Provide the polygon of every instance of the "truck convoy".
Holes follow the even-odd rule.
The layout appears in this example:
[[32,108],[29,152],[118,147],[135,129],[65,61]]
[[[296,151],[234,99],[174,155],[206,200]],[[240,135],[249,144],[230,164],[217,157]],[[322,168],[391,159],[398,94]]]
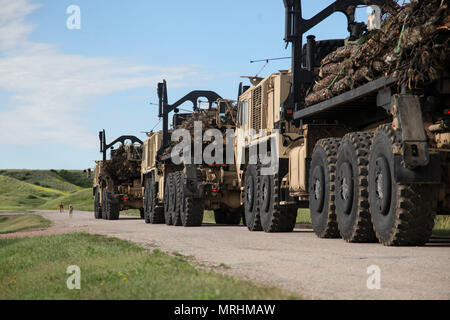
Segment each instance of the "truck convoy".
[[[314,231],[319,238],[342,238],[349,242],[380,242],[388,246],[423,245],[430,239],[436,214],[450,214],[450,168],[449,164],[450,118],[449,32],[450,24],[448,4],[442,0],[416,1],[400,6],[393,0],[337,0],[310,19],[303,19],[301,0],[284,0],[286,15],[285,41],[292,46],[292,65],[290,70],[282,70],[265,78],[251,77],[251,86],[240,85],[237,107],[210,91],[194,91],[172,105],[168,104],[166,82],[158,84],[159,115],[163,120],[163,131],[151,134],[143,146],[143,158],[141,174],[146,222],[193,226],[201,225],[204,209],[214,210],[217,223],[238,224],[243,211],[243,220],[250,231],[289,232],[294,230],[298,208],[309,208]],[[188,163],[174,163],[171,156],[176,145],[171,144],[168,115],[174,111],[173,129],[184,128],[192,134],[193,123],[199,119],[208,127],[221,130],[236,129],[234,140],[224,139],[224,148],[233,147],[234,161],[223,163],[197,163],[193,156]],[[318,41],[309,34],[304,46],[303,39],[306,32],[337,11],[347,17],[349,38]],[[375,25],[368,26],[355,20],[355,10],[361,5],[373,7]],[[178,106],[187,101],[194,103],[194,113],[179,114]],[[201,144],[200,153],[208,146],[194,138],[189,144],[193,151]],[[200,109],[197,104],[200,97],[208,98],[208,110]],[[231,121],[223,121],[223,115],[229,113]]]
[[[341,237],[350,242],[373,242],[378,240],[386,245],[422,245],[427,242],[433,229],[435,214],[448,214],[449,184],[448,139],[449,96],[450,90],[448,68],[448,6],[440,1],[415,1],[400,9],[394,1],[379,0],[337,1],[309,20],[302,19],[301,0],[285,0],[286,14],[286,41],[292,43],[292,69],[275,74],[263,79],[255,79],[251,89],[240,92],[238,129],[246,133],[250,129],[267,131],[265,135],[247,133],[243,150],[237,149],[239,163],[248,163],[248,153],[252,145],[268,144],[267,136],[273,135],[274,141],[267,148],[279,158],[278,170],[271,174],[261,175],[266,164],[260,162],[237,167],[240,182],[244,189],[245,215],[249,229],[270,232],[293,231],[297,207],[309,205],[314,232],[321,238],[334,238]],[[316,41],[314,36],[308,36],[307,44],[302,47],[303,34],[334,12],[342,12],[347,16],[350,36],[347,40],[334,40]],[[367,33],[363,24],[354,22],[356,5],[377,5],[382,16],[388,15],[382,29]],[[414,52],[419,54],[418,61],[411,62]],[[430,74],[421,64],[425,64],[434,72]]]
[[[143,142],[135,136],[121,136],[109,144],[106,144],[106,137],[105,130],[99,132],[100,147],[100,151],[103,155],[102,161],[97,161],[94,171],[93,193],[94,197],[94,211],[96,219],[119,220],[120,211],[131,209],[138,209],[141,213],[141,218],[144,218],[142,187],[140,177],[141,175],[142,147]],[[110,159],[107,161],[107,151],[110,150]],[[120,142],[119,148],[115,151],[114,146]]]

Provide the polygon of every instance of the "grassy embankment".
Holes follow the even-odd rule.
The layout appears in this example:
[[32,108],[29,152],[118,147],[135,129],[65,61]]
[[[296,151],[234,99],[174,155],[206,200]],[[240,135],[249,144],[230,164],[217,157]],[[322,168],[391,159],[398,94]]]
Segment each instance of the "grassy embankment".
[[51,221],[48,220],[38,215],[24,214],[25,215],[5,216],[0,216],[0,234],[12,233],[28,229],[37,228],[45,228],[51,226]]
[[[297,299],[299,298],[276,288],[258,285],[249,282],[237,280],[230,277],[196,267],[189,263],[190,258],[179,255],[171,256],[156,250],[151,253],[129,242],[107,237],[79,233],[75,234],[5,240],[0,240],[0,300],[9,299],[176,299],[219,299],[223,300],[238,299]],[[70,275],[66,274],[67,266],[76,265],[81,268],[81,290],[68,290],[65,282]]]
[[0,211],[6,211],[23,212],[32,209],[39,209],[56,210],[61,201],[67,210],[68,204],[72,204],[76,210],[93,210],[92,189],[91,191],[92,182],[85,175],[82,171],[54,170],[0,170]]

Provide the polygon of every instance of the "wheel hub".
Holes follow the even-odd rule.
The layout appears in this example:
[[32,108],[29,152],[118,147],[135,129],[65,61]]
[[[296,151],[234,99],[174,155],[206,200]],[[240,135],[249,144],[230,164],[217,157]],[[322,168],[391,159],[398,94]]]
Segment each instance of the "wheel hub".
[[316,179],[314,185],[314,195],[316,200],[318,200],[320,198],[322,190],[321,189],[321,183],[319,179]]
[[253,205],[253,190],[252,186],[253,186],[252,182],[250,180],[246,182],[246,201],[250,206],[251,208]]
[[378,171],[376,179],[377,189],[377,195],[378,199],[382,200],[384,198],[383,189],[383,175],[380,171],[379,173]]
[[321,214],[324,206],[324,200],[326,191],[325,186],[325,176],[323,166],[319,165],[314,168],[311,178],[310,193],[310,207],[312,211],[312,214]]
[[342,197],[344,200],[348,200],[349,196],[349,191],[350,189],[346,178],[343,178],[342,183]]
[[269,208],[270,201],[269,196],[270,196],[269,187],[269,180],[268,182],[269,176],[265,176],[263,179],[264,181],[262,187],[262,196],[261,194],[263,206],[264,211],[267,211]]
[[387,160],[383,157],[379,157],[375,162],[375,169],[373,178],[375,183],[375,188],[374,192],[375,200],[374,209],[377,213],[385,216],[389,214],[391,203],[391,177],[390,168]]
[[354,191],[354,181],[353,183],[354,176],[351,164],[348,162],[344,162],[339,168],[337,192],[338,196],[337,199],[341,204],[342,212],[348,215],[351,213],[353,207]]

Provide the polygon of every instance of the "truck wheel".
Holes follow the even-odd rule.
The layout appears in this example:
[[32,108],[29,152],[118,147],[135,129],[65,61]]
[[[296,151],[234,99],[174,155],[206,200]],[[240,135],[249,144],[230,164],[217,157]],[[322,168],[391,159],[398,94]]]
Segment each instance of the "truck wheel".
[[108,220],[108,203],[109,205],[107,198],[108,200],[108,197],[106,189],[105,188],[102,192],[102,219]]
[[105,197],[106,203],[106,219],[109,220],[118,220],[120,215],[120,205],[113,192],[106,192],[106,199]]
[[95,219],[101,219],[102,217],[102,209],[100,205],[100,194],[98,188],[96,188],[95,191],[94,209],[94,213]]
[[182,171],[180,174],[180,180],[178,196],[178,206],[180,219],[183,226],[188,227],[196,227],[201,226],[203,222],[204,210],[204,199],[200,198],[186,197],[184,193],[184,189],[182,185],[184,180],[184,174]]
[[221,209],[214,210],[214,215],[216,224],[231,225],[239,225],[241,221],[242,213],[240,209],[234,210],[223,208],[219,208]]
[[173,173],[171,186],[170,191],[170,210],[172,218],[172,222],[174,226],[181,226],[183,225],[181,219],[180,212],[179,201],[177,201],[179,197],[179,193],[181,189],[181,172],[175,172],[177,173]]
[[249,165],[246,172],[245,181],[244,197],[245,217],[247,227],[251,231],[262,231],[259,210],[259,198],[258,194],[259,184],[259,179],[257,175],[257,169],[256,165]]
[[145,212],[143,208],[138,209],[140,210],[140,217],[141,219],[145,219]]
[[435,216],[432,210],[431,195],[429,186],[417,184],[400,184],[395,181],[394,172],[394,149],[400,148],[400,139],[396,137],[395,132],[390,125],[383,125],[378,128],[371,147],[369,171],[369,200],[372,219],[376,234],[381,243],[388,246],[416,246],[425,245],[431,236],[434,225]]
[[145,202],[144,200],[145,208],[145,222],[148,224],[161,224],[165,222],[164,210],[157,206],[157,192],[156,183],[153,178],[146,180],[145,195]]
[[374,242],[377,240],[373,227],[369,210],[368,175],[369,154],[373,133],[351,133],[346,135],[341,142],[338,153],[336,168],[337,175],[336,180],[336,213],[339,230],[343,239],[349,242]]
[[144,217],[145,223],[149,224],[150,222],[149,215],[150,207],[149,203],[150,205],[150,179],[146,179],[145,181],[144,196]]
[[337,152],[339,147],[340,139],[332,138],[326,138],[318,141],[314,149],[311,164],[309,186],[310,211],[313,228],[317,236],[321,238],[340,238],[335,211],[335,183]]
[[273,175],[268,175],[260,176],[259,200],[260,210],[261,226],[265,232],[290,232],[294,231],[298,209],[283,206],[279,204],[280,194],[280,183],[278,174]]
[[164,197],[164,208],[165,222],[168,226],[173,224],[172,219],[170,199],[170,186],[172,182],[173,177],[171,172],[170,174],[168,174],[165,182]]

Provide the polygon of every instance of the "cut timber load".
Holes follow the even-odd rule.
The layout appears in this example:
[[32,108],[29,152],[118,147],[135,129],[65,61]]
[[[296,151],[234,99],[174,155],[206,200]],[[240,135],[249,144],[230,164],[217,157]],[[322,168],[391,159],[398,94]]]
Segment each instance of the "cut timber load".
[[119,183],[125,183],[141,178],[141,167],[140,160],[142,157],[142,150],[140,146],[136,146],[132,144],[126,146],[122,145],[116,150],[112,150],[111,159],[104,163],[104,169],[107,174],[115,181]]
[[423,88],[438,79],[445,70],[450,62],[450,49],[449,44],[450,20],[448,4],[440,0],[432,0],[428,1],[415,1],[400,8],[395,15],[391,15],[384,20],[381,29],[368,32],[358,41],[350,43],[331,53],[322,60],[318,78],[311,92],[306,96],[306,105],[313,105],[383,76],[388,76],[397,79],[399,85],[404,85],[411,90]]

